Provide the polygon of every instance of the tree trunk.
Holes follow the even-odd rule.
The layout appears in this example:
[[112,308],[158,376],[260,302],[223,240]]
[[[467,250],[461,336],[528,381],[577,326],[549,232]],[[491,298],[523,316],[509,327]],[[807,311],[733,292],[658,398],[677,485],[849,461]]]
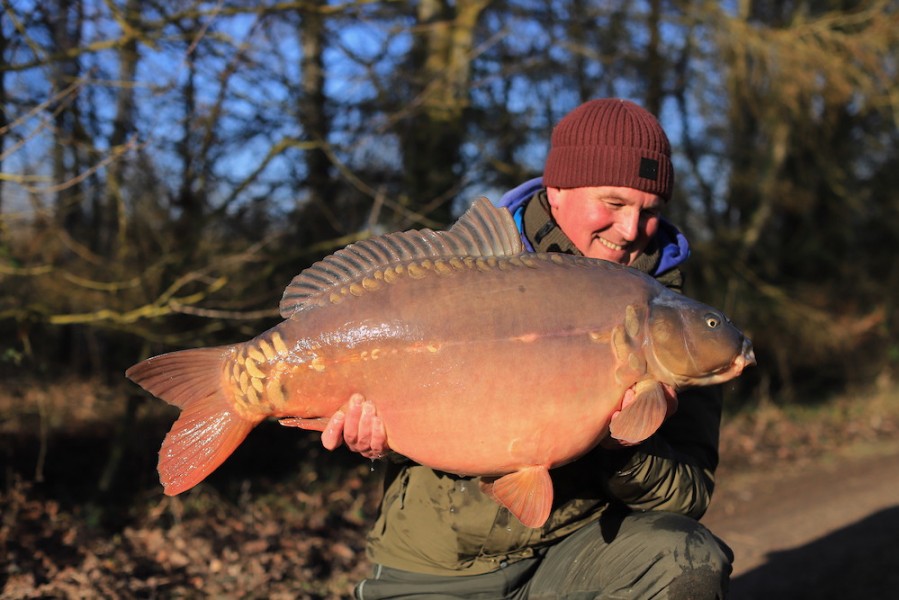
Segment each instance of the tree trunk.
[[[182,174],[175,201],[180,213],[174,225],[174,230],[186,258],[193,255],[197,244],[198,233],[202,228],[202,223],[206,209],[205,187],[202,175],[202,163],[206,158],[195,154],[196,138],[193,127],[202,117],[198,114],[196,81],[197,77],[196,64],[192,57],[187,57],[185,61],[187,76],[183,91],[182,137],[178,149]],[[199,25],[192,27],[186,27],[185,31],[195,30]]]
[[474,49],[475,27],[489,0],[422,0],[418,5],[418,30],[411,55],[412,63],[410,72],[420,74],[412,94],[418,97],[420,108],[407,120],[402,142],[406,189],[412,205],[435,222],[447,223],[452,220],[452,199],[458,191],[460,152],[466,125],[465,112],[469,103],[470,72]]
[[[3,173],[3,155],[5,151],[6,129],[8,125],[8,121],[6,109],[8,101],[6,90],[6,86],[7,72],[0,72],[0,173]],[[5,225],[2,217],[3,213],[4,181],[0,177],[0,248],[2,248],[5,242]],[[0,28],[0,60],[6,61],[7,43],[7,39],[1,26]]]
[[326,21],[320,9],[326,5],[325,0],[316,0],[307,8],[301,9],[298,33],[301,45],[300,67],[301,93],[297,103],[297,117],[305,139],[313,143],[313,147],[304,153],[306,171],[303,186],[306,193],[305,202],[298,207],[296,216],[298,237],[304,244],[342,234],[341,217],[346,218],[339,209],[335,180],[331,173],[332,162],[326,150],[330,132],[330,123],[326,108],[324,55],[327,37]]
[[[135,130],[135,99],[133,83],[136,81],[137,67],[139,60],[137,39],[130,36],[119,50],[119,80],[121,84],[117,91],[116,102],[116,112],[113,123],[113,129],[110,139],[110,152],[121,152],[129,137]],[[112,161],[107,169],[106,192],[106,202],[102,221],[105,239],[105,255],[111,257],[113,247],[120,258],[125,245],[124,240],[127,216],[123,191],[123,175],[126,163],[123,155]],[[140,17],[140,0],[127,0],[123,17],[131,29],[137,28]]]
[[[80,184],[71,182],[79,172],[81,165],[79,148],[75,142],[79,127],[78,97],[71,99],[71,104],[58,110],[54,118],[55,130],[55,142],[53,146],[53,181],[57,189],[55,201],[55,211],[56,223],[76,239],[80,239],[84,224],[83,206],[81,205]],[[54,50],[65,55],[79,47],[81,23],[76,17],[78,4],[68,0],[56,0],[55,6],[45,9],[46,20],[51,26]],[[80,76],[80,65],[77,58],[61,60],[51,66],[53,92],[58,93],[73,84]]]

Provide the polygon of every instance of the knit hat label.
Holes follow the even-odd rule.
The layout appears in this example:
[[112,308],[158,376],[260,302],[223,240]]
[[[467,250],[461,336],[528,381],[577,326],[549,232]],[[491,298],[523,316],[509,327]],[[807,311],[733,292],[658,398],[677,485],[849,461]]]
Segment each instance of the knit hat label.
[[640,162],[639,177],[655,181],[656,181],[658,176],[659,162],[653,159],[643,157]]

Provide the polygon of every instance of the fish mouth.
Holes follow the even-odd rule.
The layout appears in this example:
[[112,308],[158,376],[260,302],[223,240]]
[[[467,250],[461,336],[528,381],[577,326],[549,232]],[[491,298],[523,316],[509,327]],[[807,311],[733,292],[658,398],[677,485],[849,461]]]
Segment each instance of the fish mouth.
[[712,385],[729,381],[740,376],[745,368],[757,364],[751,340],[744,338],[740,353],[735,356],[731,363],[701,378],[681,377],[677,383],[675,388],[680,389],[697,384],[697,381],[701,381],[701,385]]
[[744,338],[742,346],[741,353],[737,355],[729,368],[724,371],[733,377],[740,376],[746,367],[756,365],[757,362],[751,340]]
[[752,366],[757,364],[757,362],[751,340],[744,338],[741,354],[737,356],[734,362],[735,366],[739,368],[738,373],[741,373],[744,368],[748,366]]

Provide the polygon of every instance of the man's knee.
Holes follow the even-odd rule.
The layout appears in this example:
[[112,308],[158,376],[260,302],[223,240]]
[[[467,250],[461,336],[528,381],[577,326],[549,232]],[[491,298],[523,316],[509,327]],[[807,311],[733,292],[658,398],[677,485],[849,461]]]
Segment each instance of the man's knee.
[[703,526],[691,518],[665,512],[625,513],[608,513],[602,516],[598,524],[586,526],[548,550],[531,583],[527,593],[530,598],[646,598],[699,599],[723,597],[729,579],[732,557],[728,548],[721,543]]
[[650,526],[656,538],[653,543],[658,553],[655,568],[657,575],[663,573],[668,582],[666,587],[667,597],[673,599],[711,599],[724,597],[732,568],[732,552],[706,528],[694,520],[680,515],[665,513],[655,513],[647,516],[651,521]]

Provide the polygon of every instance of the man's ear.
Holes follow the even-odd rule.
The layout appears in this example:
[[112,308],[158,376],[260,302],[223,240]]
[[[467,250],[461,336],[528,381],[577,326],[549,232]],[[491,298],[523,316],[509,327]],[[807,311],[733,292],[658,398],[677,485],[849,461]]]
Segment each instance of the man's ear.
[[550,207],[554,210],[558,210],[559,207],[564,198],[564,190],[560,188],[554,187],[547,187],[546,190],[547,197]]

